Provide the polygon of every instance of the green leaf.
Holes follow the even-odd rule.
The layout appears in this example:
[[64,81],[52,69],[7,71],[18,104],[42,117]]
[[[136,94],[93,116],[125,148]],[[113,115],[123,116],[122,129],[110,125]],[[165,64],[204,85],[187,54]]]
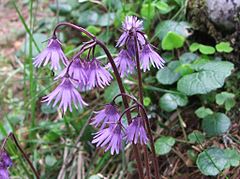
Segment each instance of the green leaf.
[[175,71],[176,72],[180,74],[182,75],[180,76],[184,76],[190,74],[194,72],[194,70],[192,69],[190,64],[182,64],[176,68]]
[[160,14],[166,14],[173,10],[174,8],[174,6],[169,6],[166,2],[160,1],[157,2],[153,4],[158,10],[159,10]]
[[184,106],[188,103],[188,99],[187,96],[180,94],[165,93],[160,99],[159,104],[161,108],[162,109],[168,112],[170,112],[176,110],[178,106],[184,107],[182,106]]
[[227,92],[221,92],[221,93],[216,95],[216,102],[218,105],[222,105],[224,104],[225,106],[225,108],[228,112],[233,106],[234,108],[234,106],[236,103],[234,97],[235,99],[235,94]]
[[203,174],[207,176],[215,176],[221,172],[224,168],[224,167],[227,163],[227,159],[224,153],[224,150],[215,147],[213,148],[207,149],[203,151],[203,152],[199,154],[196,162],[199,169],[202,173]]
[[93,34],[93,35],[97,35],[100,31],[101,33],[101,28],[91,25],[89,26],[88,26],[86,30]]
[[54,155],[47,155],[45,159],[45,161],[46,165],[50,167],[54,166],[54,165],[57,161]]
[[192,52],[194,52],[198,50],[200,46],[200,44],[198,43],[194,43],[190,45],[189,50]]
[[187,37],[192,34],[187,30],[191,28],[191,27],[189,23],[184,21],[179,22],[170,20],[165,20],[167,21],[162,21],[157,27],[155,31],[156,36],[158,36],[160,40],[164,40],[162,39],[168,34],[166,33],[170,32],[170,31],[182,36],[186,38]]
[[216,49],[218,52],[222,52],[229,53],[233,51],[233,48],[231,47],[229,42],[220,42],[220,43],[216,45]]
[[155,8],[152,3],[145,3],[147,4],[143,4],[141,8],[141,16],[142,16],[147,19],[152,19],[154,17],[155,13]]
[[183,46],[185,41],[185,37],[182,36],[177,34],[178,33],[172,32],[168,32],[166,36],[163,38],[162,43],[162,48],[165,50],[171,50],[179,48]]
[[215,48],[210,46],[197,43],[192,43],[194,44],[191,44],[189,48],[191,52],[194,52],[198,50],[203,54],[208,55],[214,54],[215,52]]
[[82,26],[86,26],[84,27],[91,25],[98,25],[99,15],[97,12],[89,10],[82,12],[81,13],[77,12],[77,16],[78,18],[77,23]]
[[192,143],[202,144],[204,142],[205,138],[205,135],[201,132],[196,130],[194,131],[188,135],[188,140]]
[[224,167],[227,168],[232,167],[230,166],[236,167],[240,165],[240,154],[237,150],[233,149],[225,149],[224,151],[226,158],[227,156],[228,161],[227,165]]
[[59,3],[57,7],[57,4],[50,4],[50,6],[49,6],[51,10],[55,13],[57,13],[58,9],[59,11],[59,15],[65,15],[69,14],[72,10],[72,8],[69,4]]
[[194,53],[189,52],[185,52],[187,53],[183,53],[179,58],[179,61],[183,64],[189,64],[197,59],[199,56]]
[[199,46],[199,50],[202,54],[209,55],[216,53],[215,52],[215,48],[210,46],[200,44],[202,45]]
[[115,13],[106,13],[102,15],[98,18],[97,25],[98,25],[103,27],[112,25],[114,21],[115,17]]
[[156,140],[155,145],[156,154],[159,155],[164,155],[170,152],[172,147],[175,143],[175,139],[173,137],[169,136],[161,136],[160,138]]
[[221,135],[225,133],[229,130],[231,123],[230,119],[224,114],[222,113],[214,113],[214,114],[206,116],[202,121],[202,127],[203,131],[207,134],[207,136],[211,137]]
[[180,77],[180,75],[176,72],[175,71],[176,68],[180,65],[179,61],[173,61],[169,63],[167,67],[164,68],[159,70],[157,73],[156,77],[159,82],[160,83],[165,85],[169,85],[175,83]]
[[203,107],[198,108],[195,112],[195,115],[196,113],[197,117],[202,118],[204,118],[209,115],[213,114],[213,112],[210,108],[206,108],[202,106]]
[[[36,43],[40,50],[44,49],[47,45],[47,41],[46,43],[42,43],[44,42],[48,39],[47,35],[46,35],[42,33],[37,33],[33,34],[33,36],[34,40],[35,38]],[[20,51],[23,52],[25,52],[25,49],[29,49],[29,37],[26,38],[28,39],[26,39],[24,44],[26,44],[22,46]],[[39,54],[39,53],[36,47],[35,46],[34,44],[32,47],[33,48],[32,51],[32,55],[35,56],[38,54]],[[29,50],[26,51],[26,56],[29,56]]]
[[143,101],[144,106],[149,106],[151,103],[151,99],[149,97],[145,97]]
[[225,78],[229,76],[231,74],[231,70],[234,68],[233,64],[229,62],[219,61],[212,61],[210,62],[204,62],[206,63],[195,65],[197,66],[192,66],[197,72],[184,76],[178,81],[177,88],[179,91],[189,96],[197,94],[205,94],[211,91],[221,87],[223,86]]

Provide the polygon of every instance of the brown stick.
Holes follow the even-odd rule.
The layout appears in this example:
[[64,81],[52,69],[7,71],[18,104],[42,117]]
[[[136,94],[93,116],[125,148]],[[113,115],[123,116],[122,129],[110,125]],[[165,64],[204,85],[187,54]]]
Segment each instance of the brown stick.
[[17,140],[17,139],[13,133],[11,132],[4,140],[1,146],[1,150],[5,147],[7,140],[11,137],[14,142],[15,143],[17,147],[20,151],[26,160],[30,167],[34,173],[37,179],[40,179],[40,177],[38,173],[34,167],[32,163],[27,156],[24,151],[21,147]]

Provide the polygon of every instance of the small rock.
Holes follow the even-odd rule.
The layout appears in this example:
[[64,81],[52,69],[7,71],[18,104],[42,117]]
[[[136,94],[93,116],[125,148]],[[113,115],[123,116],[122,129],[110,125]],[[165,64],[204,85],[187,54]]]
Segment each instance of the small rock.
[[234,30],[235,25],[236,21],[234,23],[234,20],[239,13],[240,11],[240,0],[206,0],[207,11],[210,19],[215,25],[221,28],[225,28],[221,30],[231,31]]

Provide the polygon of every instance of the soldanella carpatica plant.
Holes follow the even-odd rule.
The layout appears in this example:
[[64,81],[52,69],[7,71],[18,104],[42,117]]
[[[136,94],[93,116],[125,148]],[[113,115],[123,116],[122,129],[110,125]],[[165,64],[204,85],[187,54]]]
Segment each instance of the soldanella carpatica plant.
[[[39,54],[35,57],[33,63],[36,68],[41,68],[47,66],[57,74],[54,78],[56,86],[51,92],[42,98],[42,102],[53,107],[57,106],[62,111],[63,115],[67,115],[76,109],[89,108],[88,101],[82,97],[83,93],[95,88],[104,88],[110,84],[115,77],[120,93],[113,98],[111,102],[107,104],[103,104],[102,109],[96,111],[90,121],[91,125],[99,130],[93,134],[92,142],[97,147],[101,147],[105,152],[109,151],[113,156],[123,152],[125,144],[132,144],[138,170],[139,178],[143,179],[146,178],[150,179],[153,174],[156,178],[160,178],[158,163],[154,146],[154,141],[149,122],[147,113],[143,103],[142,73],[147,71],[154,67],[159,69],[164,67],[165,62],[157,52],[155,47],[149,43],[148,38],[144,32],[143,25],[143,21],[134,16],[127,16],[122,25],[122,33],[117,42],[116,47],[119,48],[119,53],[116,58],[113,58],[106,45],[95,36],[83,28],[74,24],[66,22],[59,23],[54,29],[52,35],[48,41],[47,47]],[[63,51],[62,44],[58,38],[58,34],[59,30],[64,30],[60,27],[67,27],[78,31],[88,37],[90,41],[82,42],[80,49],[71,58],[67,58]],[[134,73],[137,74],[138,88],[138,98],[132,95],[127,93],[123,84],[123,78]],[[105,53],[109,63],[103,63],[95,54],[95,50],[100,47]],[[115,102],[118,98],[122,98],[124,108],[122,111],[120,104]],[[144,162],[140,154],[143,148],[144,154]],[[124,116],[127,118],[127,123],[123,122]],[[149,150],[152,154],[151,161],[149,155]],[[154,172],[150,172],[153,166]]]

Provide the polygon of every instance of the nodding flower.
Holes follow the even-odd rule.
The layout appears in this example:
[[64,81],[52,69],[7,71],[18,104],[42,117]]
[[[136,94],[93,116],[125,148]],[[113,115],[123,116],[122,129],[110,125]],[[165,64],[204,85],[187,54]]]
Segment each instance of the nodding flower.
[[163,68],[164,66],[165,61],[159,56],[161,55],[158,55],[158,53],[154,51],[150,44],[145,44],[140,54],[140,58],[141,68],[145,73],[146,70],[150,70],[150,66],[153,65],[153,67],[155,67],[159,69],[159,68]]
[[60,41],[55,37],[52,37],[48,42],[48,46],[38,55],[34,58],[34,62],[33,63],[36,68],[38,68],[41,66],[46,66],[49,62],[51,65],[51,70],[60,70],[61,68],[60,61],[66,66],[68,63],[67,57],[65,56],[63,51],[62,50],[61,46],[62,46]]
[[[77,81],[82,85],[87,85],[88,78],[87,75],[87,69],[88,65],[85,61],[85,60],[78,58],[77,58],[68,64],[68,66],[55,78],[58,79],[64,77],[66,75],[68,75],[73,79]],[[67,73],[69,74],[66,74]]]
[[127,128],[126,130],[126,134],[124,138],[126,139],[128,143],[133,143],[135,144],[140,143],[141,145],[146,144],[147,144],[148,140],[148,139],[145,128],[144,127],[144,119],[143,121],[142,117],[139,116],[134,118],[133,119],[131,123]]
[[130,74],[134,73],[136,65],[136,63],[130,56],[127,50],[123,49],[119,52],[118,56],[114,59],[114,61],[117,67],[121,77],[124,77],[129,75]]
[[114,124],[110,124],[107,128],[103,129],[99,129],[101,130],[97,132],[93,138],[93,139],[92,143],[96,143],[96,146],[99,147],[103,147],[105,148],[105,152],[109,150],[113,156],[114,153],[119,154],[120,151],[122,147],[122,140],[123,136],[122,131],[122,124],[120,123],[116,123]]
[[[154,51],[150,43],[149,43],[145,34],[143,31],[143,21],[137,19],[137,17],[131,16],[127,16],[124,21],[122,26],[123,32],[118,41],[116,46],[119,47],[124,46],[128,53],[130,57],[134,60],[136,59],[136,54],[138,50],[140,63],[141,65],[141,69],[145,72],[150,69],[151,65],[159,69],[159,68],[163,68],[164,66],[165,61],[159,56],[157,52]],[[120,64],[120,62],[117,63]]]
[[86,107],[87,103],[85,102],[84,102],[80,94],[77,89],[78,85],[77,85],[76,81],[75,81],[69,77],[64,77],[63,76],[62,81],[51,93],[44,97],[42,102],[47,102],[48,106],[53,100],[54,102],[52,106],[56,106],[56,104],[60,102],[59,107],[60,109],[61,107],[64,113],[67,111],[67,107],[72,113],[72,105],[73,103],[76,109],[81,108],[83,108],[84,104]]
[[105,109],[99,110],[101,111],[96,112],[96,116],[95,116],[91,119],[91,123],[90,124],[96,127],[98,127],[101,123],[101,129],[105,127],[108,123],[114,123],[118,121],[116,120],[118,120],[120,116],[116,107],[114,104],[106,104],[104,108]]
[[109,72],[103,67],[102,67],[100,62],[95,58],[93,58],[93,59],[89,64],[88,71],[89,69],[88,76],[88,85],[90,88],[99,87],[103,88],[108,85],[109,85],[111,81],[113,78]]

